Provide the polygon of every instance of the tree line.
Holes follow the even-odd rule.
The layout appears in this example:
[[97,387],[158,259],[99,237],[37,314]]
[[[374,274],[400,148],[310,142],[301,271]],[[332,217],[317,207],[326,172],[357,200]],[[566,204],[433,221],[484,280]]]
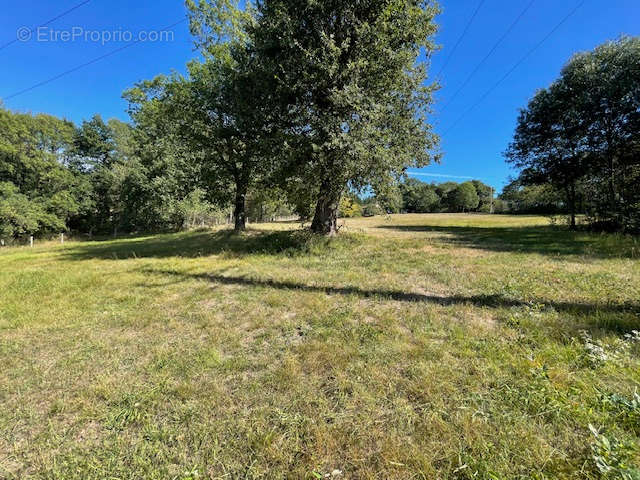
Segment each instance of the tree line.
[[414,178],[407,178],[388,189],[382,194],[375,194],[362,198],[352,194],[345,197],[340,207],[340,215],[345,217],[356,216],[370,216],[386,214],[409,213],[467,213],[471,212],[492,213],[502,213],[502,204],[500,200],[494,197],[494,188],[478,180],[463,182],[426,183]]
[[[201,165],[185,152],[177,152],[171,138],[163,135],[156,123],[153,131],[137,128],[115,119],[106,122],[98,115],[76,126],[70,121],[43,114],[36,115],[16,113],[0,108],[0,238],[7,240],[34,235],[42,236],[70,231],[94,234],[115,234],[122,232],[172,230],[226,222],[230,215],[228,204],[230,187],[221,183],[218,188],[205,191]],[[292,209],[279,196],[267,191],[251,192],[246,201],[247,214],[255,222],[293,214]],[[154,135],[160,140],[153,150],[145,135]]]
[[523,185],[517,178],[504,187],[499,195],[495,195],[495,189],[479,180],[473,180],[460,183],[450,181],[442,183],[426,183],[414,178],[409,178],[399,183],[384,195],[361,196],[350,194],[344,197],[340,207],[340,217],[351,217],[406,213],[471,213],[561,215],[569,213],[562,194],[548,184],[536,185]]
[[254,198],[264,208],[291,210],[310,219],[313,232],[334,235],[340,202],[346,193],[372,190],[381,194],[405,175],[408,167],[422,167],[438,159],[438,138],[427,120],[437,85],[426,74],[434,46],[438,6],[430,0],[346,0],[336,1],[262,0],[252,4],[230,0],[185,1],[197,52],[184,75],[175,73],[140,82],[125,93],[132,123],[104,122],[98,115],[75,128],[70,122],[45,115],[18,114],[3,110],[0,155],[0,220],[4,235],[19,236],[72,229],[84,232],[112,232],[179,227],[195,212],[225,211],[232,205],[235,230],[244,230]]
[[608,42],[591,51],[577,54],[564,67],[559,78],[549,87],[539,90],[519,115],[515,136],[505,154],[508,162],[520,169],[520,174],[510,189],[512,194],[537,192],[544,203],[555,197],[559,206],[568,212],[572,228],[576,228],[578,214],[584,214],[592,227],[612,231],[640,232],[640,37],[623,37],[615,41]]
[[124,93],[131,121],[104,120],[98,115],[79,124],[48,115],[11,112],[0,107],[0,236],[10,238],[70,231],[97,234],[175,229],[232,220],[237,231],[245,229],[248,218],[258,221],[294,214],[310,222],[314,233],[335,234],[339,215],[405,212],[463,212],[568,213],[573,227],[582,212],[594,227],[625,231],[640,231],[640,38],[625,37],[574,57],[551,86],[538,92],[520,114],[514,139],[504,155],[521,173],[498,197],[480,181],[431,185],[406,177],[407,169],[423,167],[440,159],[439,140],[428,120],[437,84],[427,76],[434,45],[436,4],[426,0],[345,0],[337,1],[261,0],[250,6],[229,0],[186,0],[197,55],[182,74],[161,75],[134,85]]

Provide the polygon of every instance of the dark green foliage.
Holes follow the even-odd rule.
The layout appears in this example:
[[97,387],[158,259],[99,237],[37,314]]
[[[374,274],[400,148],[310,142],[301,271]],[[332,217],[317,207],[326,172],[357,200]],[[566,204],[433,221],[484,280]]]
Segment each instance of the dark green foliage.
[[78,128],[74,142],[74,157],[71,164],[73,171],[88,185],[83,191],[85,208],[83,214],[74,219],[71,226],[80,231],[100,234],[137,231],[162,230],[182,228],[186,220],[180,203],[197,188],[198,170],[189,160],[193,157],[177,149],[176,130],[168,119],[160,117],[162,112],[149,107],[149,111],[136,111],[134,117],[137,123],[134,127],[114,119],[106,123],[98,116],[86,121]]
[[[435,84],[428,81],[425,58],[434,50],[436,4],[428,0],[375,0],[366,4],[357,1],[329,2],[265,0],[250,8],[232,0],[214,1],[187,1],[190,25],[201,58],[189,64],[187,76],[174,75],[140,83],[126,93],[133,125],[103,120],[98,114],[78,127],[52,117],[4,114],[0,125],[6,133],[1,152],[0,181],[12,183],[11,206],[5,201],[7,232],[46,232],[60,228],[98,234],[181,228],[213,204],[224,210],[232,201],[237,231],[245,228],[247,200],[254,198],[250,214],[260,219],[284,212],[282,198],[286,197],[302,218],[314,216],[313,231],[334,234],[341,197],[349,189],[356,191],[376,190],[385,211],[395,212],[401,209],[400,194],[391,187],[409,166],[424,166],[433,159],[437,138],[427,120]],[[357,202],[342,211],[349,216],[360,214]],[[31,213],[21,207],[25,197],[34,204]],[[423,211],[434,200],[433,194],[417,207]],[[264,191],[277,192],[280,198],[264,198]],[[52,215],[60,221],[44,221],[44,215]]]
[[206,193],[198,188],[188,194],[185,198],[178,202],[178,216],[182,221],[181,229],[191,229],[205,226],[215,224],[225,223],[228,216],[226,212],[217,208],[206,200]]
[[453,181],[444,182],[436,185],[435,190],[439,198],[440,198],[444,201],[447,197],[449,193],[457,187],[458,183]]
[[377,201],[373,200],[366,203],[365,204],[362,210],[364,217],[371,217],[380,215],[384,215],[386,213]]
[[267,162],[265,151],[270,141],[267,137],[277,112],[269,107],[268,97],[270,93],[247,35],[247,28],[253,17],[249,11],[241,11],[234,2],[188,2],[191,29],[202,58],[189,63],[187,76],[158,77],[151,81],[140,83],[127,94],[132,106],[133,117],[139,124],[146,119],[157,124],[169,123],[173,141],[183,158],[192,158],[201,170],[196,184],[207,192],[207,197],[221,205],[227,204],[232,198],[234,207],[235,230],[244,230],[246,226],[248,196],[272,168]]
[[471,182],[475,188],[479,198],[479,203],[477,209],[479,212],[488,213],[492,213],[494,198],[493,200],[494,192],[493,187],[489,186],[478,180],[472,180]]
[[82,189],[83,185],[66,166],[72,149],[73,126],[70,122],[47,115],[35,115],[14,113],[0,108],[0,183],[1,187],[0,204],[0,229],[3,237],[19,237],[29,235],[43,235],[66,231],[66,224],[70,217],[77,214],[81,208],[81,203],[78,198],[78,191]]
[[311,188],[300,178],[292,178],[284,186],[288,203],[292,205],[293,211],[302,221],[307,221],[312,219],[315,207],[314,203],[316,192]]
[[[2,182],[0,186],[0,238],[7,239],[40,233],[44,234],[56,232],[63,232],[66,228],[63,220],[52,211],[52,202],[57,205],[64,214],[68,213],[68,208],[74,208],[73,199],[67,198],[59,198],[65,194],[56,194],[57,198],[32,200],[24,194],[20,193],[18,188],[10,182]],[[66,203],[72,203],[71,207]]]
[[539,91],[519,116],[515,137],[506,154],[507,160],[521,169],[520,182],[525,185],[549,184],[556,190],[562,192],[574,227],[576,214],[582,201],[593,223],[613,229],[634,231],[640,229],[640,195],[638,185],[640,166],[640,94],[640,38],[624,37],[617,41],[604,44],[592,51],[576,55],[564,68],[559,79],[548,88]]
[[477,180],[460,184],[453,182],[446,182],[439,184],[428,184],[413,178],[408,178],[397,186],[402,198],[402,206],[401,210],[407,213],[462,212],[473,212],[494,213],[495,202],[493,198],[493,188]]
[[313,231],[334,234],[340,200],[348,185],[356,189],[392,181],[409,166],[423,166],[430,162],[437,139],[426,119],[432,99],[433,86],[427,84],[426,64],[417,62],[421,51],[431,52],[434,48],[431,39],[436,29],[433,19],[438,10],[431,2],[414,0],[325,2],[284,0],[265,0],[257,3],[257,21],[250,33],[267,78],[273,79],[274,106],[284,113],[279,131],[294,137],[295,151],[287,168],[288,178],[303,179],[310,189],[317,192]]
[[427,184],[416,179],[409,178],[399,186],[402,195],[403,203],[403,210],[409,213],[431,213],[439,210],[440,206],[440,198],[434,185]]
[[473,183],[469,182],[465,182],[461,184],[447,194],[447,203],[453,211],[464,212],[472,211],[478,208],[479,202],[479,196]]
[[379,187],[375,195],[375,203],[382,209],[382,213],[396,214],[402,212],[403,208],[403,196],[400,188],[395,183],[381,188]]
[[[194,211],[204,205],[213,208],[207,200],[197,198],[197,209],[194,203],[201,176],[201,164],[176,141],[178,131],[155,103],[135,112],[136,127],[113,119],[105,122],[98,114],[75,129],[72,123],[46,115],[27,115],[0,109],[0,231],[4,240],[31,235],[42,236],[71,230],[76,232],[102,234],[123,232],[178,229],[193,223]],[[229,186],[221,183],[216,200],[224,198]],[[205,216],[215,222],[222,221],[216,209]]]
[[289,205],[284,199],[285,198],[281,191],[262,188],[249,193],[247,199],[247,217],[249,221],[261,223],[264,222],[270,222],[283,217],[292,217],[294,213]]
[[184,139],[182,130],[174,112],[175,103],[166,98],[175,79],[160,76],[150,81],[144,82],[125,92],[125,97],[129,102],[129,112],[134,122],[134,133],[135,159],[139,164],[136,177],[130,177],[127,186],[128,204],[134,206],[138,214],[131,217],[137,220],[137,229],[148,230],[160,230],[181,228],[187,219],[183,215],[181,203],[200,187],[205,193],[205,201],[226,208],[230,200],[230,187],[206,167],[201,151],[191,148]]
[[505,202],[507,210],[511,213],[522,214],[553,214],[568,213],[564,195],[556,190],[550,184],[534,185],[524,185],[518,180],[514,180],[504,187],[503,191],[498,199]]

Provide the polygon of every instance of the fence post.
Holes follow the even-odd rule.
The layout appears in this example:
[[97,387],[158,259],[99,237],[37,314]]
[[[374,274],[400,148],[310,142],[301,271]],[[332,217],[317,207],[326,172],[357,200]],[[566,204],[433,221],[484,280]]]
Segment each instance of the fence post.
[[61,244],[64,244],[64,233],[61,233]]
[[34,244],[34,240],[33,236],[30,236],[30,246],[32,249]]

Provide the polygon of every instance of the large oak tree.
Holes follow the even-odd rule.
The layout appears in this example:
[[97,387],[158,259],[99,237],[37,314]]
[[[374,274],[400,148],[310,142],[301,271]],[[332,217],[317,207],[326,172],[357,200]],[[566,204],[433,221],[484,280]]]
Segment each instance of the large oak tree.
[[434,49],[432,38],[437,29],[433,19],[439,10],[433,2],[420,0],[262,0],[257,2],[256,20],[249,29],[252,45],[261,62],[265,77],[272,81],[276,109],[280,112],[281,128],[295,146],[288,155],[279,156],[287,159],[285,182],[297,183],[304,182],[316,198],[312,231],[331,235],[337,232],[337,215],[341,197],[347,188],[358,189],[386,183],[402,175],[409,166],[420,167],[430,163],[438,140],[427,120],[435,85],[427,82],[428,60]]

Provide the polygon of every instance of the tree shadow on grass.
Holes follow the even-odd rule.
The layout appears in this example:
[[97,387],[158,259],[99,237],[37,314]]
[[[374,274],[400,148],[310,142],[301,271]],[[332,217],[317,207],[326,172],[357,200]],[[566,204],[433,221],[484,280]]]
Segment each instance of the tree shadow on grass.
[[409,232],[419,232],[445,234],[437,240],[463,247],[482,249],[501,252],[511,252],[534,253],[552,256],[568,255],[601,258],[640,258],[640,243],[636,237],[611,234],[594,234],[582,232],[574,232],[560,227],[548,226],[524,227],[475,227],[416,225],[409,226],[395,225],[385,225],[377,228]]
[[205,231],[155,235],[148,237],[140,237],[101,242],[86,242],[66,249],[63,254],[63,258],[69,260],[78,260],[97,259],[120,260],[134,258],[161,258],[172,257],[193,258],[219,254],[225,254],[231,256],[241,256],[255,254],[280,255],[293,255],[307,251],[311,235],[305,231],[286,231],[268,232],[257,230],[248,230],[240,235],[228,229],[220,231]]
[[450,296],[432,295],[385,289],[363,289],[352,286],[337,287],[332,286],[309,285],[288,281],[264,280],[242,277],[203,273],[192,273],[167,270],[145,269],[145,273],[174,277],[179,281],[190,280],[200,280],[219,285],[232,285],[249,287],[268,288],[301,292],[323,293],[329,295],[355,296],[363,298],[377,298],[396,301],[425,303],[443,306],[470,305],[478,307],[501,308],[524,307],[534,305],[538,307],[551,308],[558,312],[574,316],[582,321],[588,320],[585,316],[606,314],[610,316],[605,323],[598,321],[598,328],[620,332],[625,332],[640,327],[640,304],[632,303],[617,304],[611,303],[594,304],[590,303],[548,301],[543,299],[535,299],[527,302],[509,298],[499,294],[485,295],[454,295]]

